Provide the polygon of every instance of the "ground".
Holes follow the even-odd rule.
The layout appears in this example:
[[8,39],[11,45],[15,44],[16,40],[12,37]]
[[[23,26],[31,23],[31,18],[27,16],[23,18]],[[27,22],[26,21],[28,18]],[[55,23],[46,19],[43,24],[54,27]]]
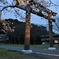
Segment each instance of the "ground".
[[20,52],[7,50],[8,49],[0,49],[0,59],[38,59],[38,58],[31,55],[25,54],[21,54]]
[[0,59],[59,59],[59,43],[58,45],[54,45],[56,48],[56,50],[50,50],[46,49],[50,46],[48,45],[29,45],[31,46],[31,50],[34,52],[31,54],[25,54],[21,53],[22,49],[25,49],[23,47],[25,46],[23,45],[10,44],[0,44]]

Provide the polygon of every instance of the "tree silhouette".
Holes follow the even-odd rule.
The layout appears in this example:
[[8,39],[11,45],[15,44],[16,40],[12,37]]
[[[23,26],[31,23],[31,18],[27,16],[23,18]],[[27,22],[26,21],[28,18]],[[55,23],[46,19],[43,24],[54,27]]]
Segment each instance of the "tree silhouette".
[[[9,38],[9,43],[17,43],[17,44],[24,44],[24,38],[25,38],[25,23],[24,22],[17,21],[13,19],[6,19],[6,21],[9,21],[10,22],[10,25],[14,26],[12,27],[13,29],[14,29],[14,32],[11,32],[10,31],[7,34]],[[48,31],[46,30],[46,27],[43,26],[38,26],[33,24],[31,24],[32,27],[31,27],[31,32],[30,32],[30,44],[41,44],[42,42],[41,42],[41,36],[43,36],[43,35],[48,35]],[[12,23],[14,24],[12,25]],[[13,28],[13,27],[15,27],[15,28]],[[11,26],[10,26],[11,27]]]

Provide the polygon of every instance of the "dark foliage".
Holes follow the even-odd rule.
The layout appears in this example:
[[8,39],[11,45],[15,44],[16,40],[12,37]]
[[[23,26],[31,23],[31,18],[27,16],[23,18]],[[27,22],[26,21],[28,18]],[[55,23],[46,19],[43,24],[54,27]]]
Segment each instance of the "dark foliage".
[[[6,19],[6,21],[7,21],[11,24],[9,24],[12,29],[14,29],[14,32],[9,32],[7,33],[9,38],[9,43],[15,43],[20,44],[24,44],[25,36],[25,23],[23,22],[19,22],[18,20],[14,19]],[[31,25],[31,34],[30,43],[33,44],[41,44],[41,36],[43,35],[47,35],[48,33],[46,29],[47,28],[43,26],[39,26],[32,24]]]
[[3,28],[3,26],[1,22],[0,23],[0,30],[4,29]]

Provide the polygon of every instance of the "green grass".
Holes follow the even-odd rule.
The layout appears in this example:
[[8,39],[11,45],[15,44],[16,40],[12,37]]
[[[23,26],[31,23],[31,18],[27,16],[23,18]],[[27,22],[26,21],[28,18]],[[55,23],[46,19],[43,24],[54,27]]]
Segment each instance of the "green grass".
[[48,45],[31,45],[31,48],[35,48],[42,49],[46,49],[50,46]]
[[[31,48],[35,48],[42,49],[47,49],[51,46],[48,44],[44,44],[46,45],[31,45]],[[59,44],[54,44],[54,48],[55,46],[58,50],[59,48]]]
[[24,47],[24,45],[18,44],[2,44],[4,43],[0,44],[0,45],[4,46],[2,45],[7,46],[15,46],[20,47],[18,46],[23,47]]
[[[48,44],[44,44],[46,45],[30,45],[31,48],[37,48],[42,49],[46,49],[51,45]],[[11,46],[20,47],[24,47],[24,45],[16,44],[0,44],[0,45]],[[59,49],[59,44],[55,44],[54,46],[58,49]]]
[[13,51],[12,51],[4,49],[0,49],[0,59],[36,59],[38,58],[28,54],[20,54],[22,53],[15,51],[17,52]]
[[55,44],[54,46],[58,49],[59,49],[59,44]]

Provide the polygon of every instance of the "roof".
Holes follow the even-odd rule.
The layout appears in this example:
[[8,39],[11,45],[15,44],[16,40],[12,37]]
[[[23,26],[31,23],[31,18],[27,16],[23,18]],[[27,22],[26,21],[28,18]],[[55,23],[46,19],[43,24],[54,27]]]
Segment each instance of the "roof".
[[5,31],[1,30],[0,29],[0,34],[6,34]]
[[0,41],[8,40],[7,37],[7,35],[5,34],[0,34]]
[[[44,35],[42,36],[40,37],[42,38],[49,38],[49,35]],[[58,37],[59,39],[59,34],[54,34],[53,36],[54,38]]]

